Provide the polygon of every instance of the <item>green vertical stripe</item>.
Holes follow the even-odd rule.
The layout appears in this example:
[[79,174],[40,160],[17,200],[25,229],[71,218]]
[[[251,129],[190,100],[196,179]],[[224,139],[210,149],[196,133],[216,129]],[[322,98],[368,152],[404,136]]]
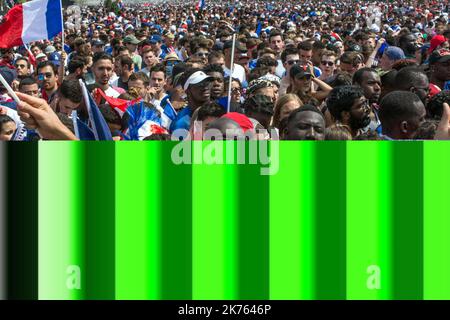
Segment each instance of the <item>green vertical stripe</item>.
[[[270,299],[314,299],[314,210],[314,188],[315,184],[314,169],[314,157],[313,142],[307,142],[287,141],[281,142],[271,141],[272,146],[277,142],[279,146],[279,171],[270,177]],[[272,154],[272,159],[277,155]]]
[[[161,221],[162,243],[161,255],[162,257],[162,275],[161,284],[162,288],[161,299],[192,299],[192,166],[189,164],[181,164],[177,165],[173,162],[172,155],[172,151],[177,142],[165,142],[162,146],[161,158],[162,172],[163,172],[161,185],[162,189],[162,208],[163,212]],[[189,144],[191,142],[182,142]]]
[[161,185],[162,174],[160,164],[160,155],[161,141],[147,141],[143,142],[127,142],[115,144],[116,156],[115,168],[116,234],[115,242],[116,250],[116,299],[159,299],[161,295],[161,281],[160,222],[162,213],[161,206],[161,199],[163,192]]
[[86,283],[86,299],[114,299],[115,295],[115,183],[115,151],[113,142],[95,142],[97,143],[84,142],[85,153],[84,166],[85,164],[84,176],[85,182],[84,186],[85,200],[85,226],[86,230],[85,247],[86,257],[85,255],[86,271],[85,277]]
[[193,286],[193,299],[237,299],[235,261],[236,253],[235,216],[236,196],[235,175],[236,167],[231,164],[226,164],[225,149],[226,144],[233,148],[233,142],[211,141],[196,141],[191,143],[195,148],[204,152],[206,164],[195,163],[192,167],[193,172],[192,181],[192,208],[193,268],[193,274],[192,278]]
[[389,245],[390,241],[390,182],[390,143],[377,141],[375,142],[347,142],[347,254],[347,299],[389,299],[392,288],[389,280],[391,276],[390,255]]
[[422,142],[397,142],[393,148],[393,173],[394,178],[392,191],[393,219],[393,234],[394,284],[394,299],[423,299],[423,163]]
[[39,144],[39,299],[83,299],[85,287],[83,282],[85,274],[84,255],[84,170],[83,163],[84,159],[83,146],[81,142],[47,142]]
[[[225,207],[224,212],[224,252],[225,256],[224,279],[224,299],[239,299],[238,270],[238,254],[239,250],[238,245],[239,236],[238,229],[238,212],[239,198],[237,192],[239,190],[238,185],[238,178],[239,170],[235,162],[227,160],[223,172],[223,190],[225,199],[224,204]],[[226,141],[225,144],[227,153],[233,150],[235,155],[237,152],[237,144],[233,141]]]
[[392,299],[394,291],[393,290],[394,284],[393,280],[394,274],[394,263],[392,255],[393,231],[393,224],[392,217],[394,213],[392,205],[392,201],[393,197],[392,190],[393,185],[392,181],[394,178],[392,174],[393,170],[392,166],[393,158],[393,144],[389,141],[379,141],[379,166],[380,173],[379,180],[379,195],[378,199],[379,203],[379,219],[380,231],[379,245],[381,280],[382,299]]
[[346,299],[346,147],[345,142],[336,141],[328,142],[320,142],[315,144],[315,156],[316,164],[315,168],[316,176],[316,262],[316,299]]
[[[269,299],[269,177],[266,175],[261,175],[261,169],[266,167],[259,162],[256,164],[249,164],[251,152],[247,152],[247,164],[243,164],[239,166],[239,219],[239,286],[240,299]],[[246,142],[240,141],[236,143],[245,143],[248,151],[253,148],[257,141],[252,141]]]
[[38,195],[37,191],[38,183],[38,168],[37,164],[38,150],[38,145],[35,143],[9,143],[7,147],[7,178],[6,183],[8,191],[7,208],[8,215],[7,222],[7,240],[8,250],[7,259],[8,299],[38,299],[38,275],[37,271],[38,263]]
[[450,175],[450,150],[448,141],[429,141],[424,143],[424,155],[423,174],[424,180],[423,184],[424,192],[424,256],[423,264],[424,270],[424,299],[450,299],[450,218],[448,206],[449,192],[448,183]]

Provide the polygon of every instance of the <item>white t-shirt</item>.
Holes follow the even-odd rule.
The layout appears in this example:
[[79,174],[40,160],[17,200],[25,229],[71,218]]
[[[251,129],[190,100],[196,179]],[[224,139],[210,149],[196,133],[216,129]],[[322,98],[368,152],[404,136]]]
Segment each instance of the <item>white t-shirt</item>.
[[276,61],[278,62],[278,64],[276,68],[275,74],[280,78],[283,78],[285,74],[286,70],[284,67],[282,62],[281,59]]
[[[235,63],[234,66],[234,68],[232,78],[237,78],[242,83],[244,83],[246,79],[245,70],[241,65]],[[230,76],[231,70],[224,66],[223,69],[224,69],[225,77],[226,77]]]
[[108,87],[108,88],[105,92],[106,96],[110,97],[117,98],[120,96],[120,93],[113,88],[112,87]]
[[119,76],[118,75],[114,73],[112,77],[110,78],[109,83],[111,85],[117,86],[117,82],[119,78]]

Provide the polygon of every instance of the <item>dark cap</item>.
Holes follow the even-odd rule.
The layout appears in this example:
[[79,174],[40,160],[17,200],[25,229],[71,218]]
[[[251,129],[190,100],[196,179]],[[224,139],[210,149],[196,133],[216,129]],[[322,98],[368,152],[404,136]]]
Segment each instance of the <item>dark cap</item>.
[[133,35],[129,35],[127,36],[123,39],[123,43],[128,43],[136,45],[140,43],[140,41]]
[[54,65],[59,66],[60,66],[62,57],[61,56],[58,52],[54,52],[49,56],[48,60],[52,62]]
[[[0,73],[10,86],[16,77],[16,73],[14,69],[11,69],[6,66],[1,66],[0,69]],[[0,83],[0,88],[5,89],[7,89],[3,86],[4,85]]]
[[91,44],[93,47],[95,46],[99,47],[97,46],[103,46],[105,45],[103,41],[99,40],[93,40]]
[[[235,49],[242,52],[246,52],[247,51],[247,47],[241,42],[240,41],[236,41],[235,45]],[[223,48],[224,50],[227,49],[232,48],[233,41],[231,40],[224,42]]]
[[355,52],[362,52],[362,50],[361,46],[357,45],[359,44],[355,44],[351,46],[348,49],[348,51]]
[[440,62],[445,62],[449,60],[450,60],[450,51],[445,49],[439,49],[439,50],[432,51],[434,52],[430,55],[429,59],[429,63],[432,64]]
[[302,77],[306,75],[311,75],[311,73],[309,68],[307,65],[303,66],[296,64],[292,66],[290,70],[290,76],[291,78]]

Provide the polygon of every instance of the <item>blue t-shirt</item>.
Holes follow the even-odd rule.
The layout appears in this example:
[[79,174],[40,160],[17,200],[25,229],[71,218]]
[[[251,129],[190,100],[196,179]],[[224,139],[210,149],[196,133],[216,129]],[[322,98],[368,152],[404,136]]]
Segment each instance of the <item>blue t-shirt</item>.
[[446,81],[444,85],[443,91],[444,90],[450,90],[450,81]]
[[254,59],[250,61],[249,64],[249,69],[252,70],[255,68],[256,68],[257,60],[259,59]]
[[64,45],[64,51],[68,54],[72,52],[72,50],[69,45],[65,44]]

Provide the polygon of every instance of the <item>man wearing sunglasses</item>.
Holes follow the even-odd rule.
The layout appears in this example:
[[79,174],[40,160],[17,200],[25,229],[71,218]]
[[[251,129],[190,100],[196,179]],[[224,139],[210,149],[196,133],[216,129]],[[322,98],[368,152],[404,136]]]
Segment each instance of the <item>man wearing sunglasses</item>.
[[18,58],[17,58],[14,64],[14,66],[16,69],[16,73],[17,75],[12,84],[11,87],[16,91],[18,90],[19,84],[22,79],[30,76],[31,70],[31,65],[26,57],[20,57]]
[[41,92],[42,98],[50,104],[56,95],[58,88],[58,77],[57,68],[52,62],[48,61],[44,61],[39,63],[37,69],[37,76],[38,82],[41,88]]
[[20,80],[21,79],[29,76],[31,72],[30,67],[31,67],[30,63],[27,58],[23,57],[18,57],[15,62],[15,66],[17,71],[17,76],[19,79]]
[[187,96],[188,105],[179,111],[175,120],[171,122],[170,131],[172,132],[179,129],[185,129],[187,134],[190,127],[190,123],[192,115],[198,108],[211,102],[210,94],[212,82],[212,78],[206,74],[200,69],[191,68],[184,72],[180,81]]
[[333,51],[325,50],[321,53],[320,60],[320,64],[319,68],[321,69],[322,73],[319,79],[324,80],[325,80],[333,76],[336,69],[336,59],[337,59],[336,55]]

